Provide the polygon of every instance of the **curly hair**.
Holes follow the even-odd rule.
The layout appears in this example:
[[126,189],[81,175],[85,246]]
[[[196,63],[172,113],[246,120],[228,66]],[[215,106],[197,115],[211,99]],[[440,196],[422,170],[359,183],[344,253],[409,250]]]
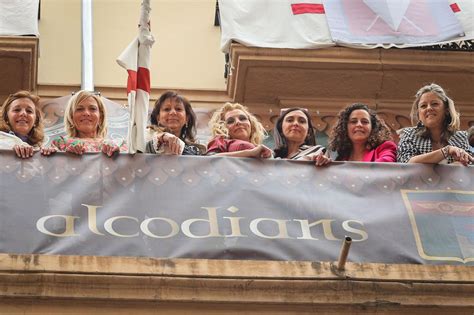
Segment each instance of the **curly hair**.
[[209,124],[213,138],[217,136],[222,136],[229,139],[229,131],[226,125],[225,120],[225,116],[227,112],[234,110],[239,110],[243,111],[248,118],[251,126],[250,137],[249,143],[250,142],[255,145],[260,145],[266,136],[266,132],[263,126],[254,115],[250,113],[247,107],[238,103],[233,103],[227,102],[220,108],[215,111],[210,119]]
[[28,135],[28,143],[31,145],[41,145],[44,138],[44,130],[43,119],[41,111],[39,108],[40,98],[36,95],[32,94],[27,91],[19,91],[13,94],[10,94],[3,104],[0,109],[0,131],[8,132],[12,131],[8,117],[8,112],[12,104],[15,100],[25,98],[30,100],[34,103],[35,113],[35,121],[33,126]]
[[424,126],[422,124],[419,118],[418,111],[418,106],[422,96],[427,93],[432,93],[436,94],[439,99],[443,102],[444,106],[447,111],[443,125],[443,132],[441,136],[442,140],[446,142],[455,132],[460,130],[460,121],[459,114],[456,110],[454,102],[446,93],[442,87],[434,83],[431,83],[420,88],[417,92],[415,96],[415,100],[412,105],[410,116],[412,125],[417,125],[419,128],[418,135],[425,138],[429,138],[430,134],[429,130]]
[[348,130],[349,117],[354,110],[364,110],[370,115],[371,132],[367,140],[367,148],[370,150],[374,149],[384,142],[391,139],[391,133],[385,122],[378,117],[377,114],[366,105],[361,103],[355,103],[348,106],[338,113],[338,119],[336,123],[332,128],[329,143],[329,149],[337,152],[338,155],[337,160],[341,160],[349,157],[352,151],[353,147],[352,141],[349,139]]
[[308,145],[312,146],[316,145],[316,139],[313,126],[311,120],[311,118],[307,110],[299,107],[294,107],[286,110],[282,112],[278,118],[274,128],[273,137],[274,137],[275,147],[274,151],[275,153],[275,157],[287,158],[288,154],[288,145],[287,140],[283,132],[282,127],[284,119],[288,113],[295,111],[302,111],[306,116],[308,123],[308,133],[303,144],[301,145]]
[[104,102],[102,100],[101,95],[96,93],[84,90],[80,91],[75,93],[69,100],[66,107],[64,121],[65,119],[65,128],[66,134],[70,137],[78,137],[78,133],[75,124],[74,126],[73,116],[79,104],[91,96],[97,103],[100,115],[99,121],[97,129],[97,138],[104,138],[107,134],[107,114]]
[[[181,140],[185,141],[187,143],[192,143],[196,142],[196,116],[193,110],[190,102],[184,97],[180,95],[174,91],[167,91],[161,95],[159,99],[155,102],[154,107],[150,115],[151,129],[154,129],[162,127],[159,123],[159,116],[161,108],[165,101],[168,99],[174,100],[174,101],[183,105],[185,109],[187,120],[186,124],[182,128],[179,136]],[[166,131],[166,128],[162,129]]]

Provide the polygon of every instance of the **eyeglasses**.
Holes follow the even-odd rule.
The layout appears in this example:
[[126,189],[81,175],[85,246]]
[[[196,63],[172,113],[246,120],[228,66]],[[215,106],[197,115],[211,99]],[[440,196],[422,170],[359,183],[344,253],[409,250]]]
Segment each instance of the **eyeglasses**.
[[239,122],[244,122],[248,121],[248,117],[244,115],[237,115],[239,116],[234,116],[227,118],[225,122],[227,126],[228,125],[232,125],[236,123],[238,119]]
[[[93,95],[99,96],[99,97],[101,96],[101,92],[95,91],[85,91],[88,92]],[[86,90],[81,90],[79,91],[74,91],[70,94],[73,96],[78,93],[79,93]]]

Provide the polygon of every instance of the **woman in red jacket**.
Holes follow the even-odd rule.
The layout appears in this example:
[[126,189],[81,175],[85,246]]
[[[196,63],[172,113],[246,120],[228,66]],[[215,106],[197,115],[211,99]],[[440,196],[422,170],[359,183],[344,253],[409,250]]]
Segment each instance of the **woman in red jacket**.
[[331,137],[329,143],[330,150],[337,151],[337,156],[336,160],[341,161],[382,162],[396,162],[396,152],[397,146],[391,139],[391,134],[389,129],[383,121],[365,104],[356,103],[346,107],[338,115],[338,120],[332,131]]

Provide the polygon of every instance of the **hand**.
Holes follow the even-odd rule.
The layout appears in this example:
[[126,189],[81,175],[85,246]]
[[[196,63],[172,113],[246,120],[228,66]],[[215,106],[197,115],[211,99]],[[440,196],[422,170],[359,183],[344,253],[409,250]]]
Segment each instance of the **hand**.
[[51,147],[41,147],[40,151],[42,155],[47,156],[51,155],[57,152],[57,148],[53,146],[49,146]]
[[25,144],[18,145],[20,144],[14,145],[13,149],[18,157],[25,159],[28,158],[32,157],[34,153],[34,148],[31,146],[25,143]]
[[262,143],[254,148],[250,150],[249,149],[250,157],[261,158],[271,158],[273,155],[273,151],[264,145]]
[[108,157],[112,157],[116,152],[120,152],[120,147],[112,141],[111,142],[105,141],[102,144],[102,152],[108,156]]
[[86,150],[86,148],[83,141],[81,140],[75,140],[70,143],[67,144],[65,150],[67,152],[79,155],[82,155]]
[[460,163],[465,166],[467,166],[470,162],[474,162],[474,158],[466,151],[460,148],[453,146],[449,145],[451,146],[448,146],[448,155],[452,157],[453,159],[454,160]]
[[179,138],[174,135],[170,133],[163,133],[159,139],[158,140],[168,147],[169,151],[174,155],[180,155],[181,153],[181,142]]
[[314,155],[312,158],[312,159],[315,163],[315,166],[324,166],[328,164],[332,161],[331,158],[327,157],[325,154],[321,153],[320,154]]

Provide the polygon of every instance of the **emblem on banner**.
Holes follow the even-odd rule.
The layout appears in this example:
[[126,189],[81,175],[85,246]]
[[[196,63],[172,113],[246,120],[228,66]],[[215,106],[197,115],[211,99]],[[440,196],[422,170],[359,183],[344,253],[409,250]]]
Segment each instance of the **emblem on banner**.
[[407,209],[411,223],[419,255],[424,259],[428,260],[445,261],[455,261],[466,263],[474,261],[474,192],[458,191],[423,191],[401,190],[405,205]]

